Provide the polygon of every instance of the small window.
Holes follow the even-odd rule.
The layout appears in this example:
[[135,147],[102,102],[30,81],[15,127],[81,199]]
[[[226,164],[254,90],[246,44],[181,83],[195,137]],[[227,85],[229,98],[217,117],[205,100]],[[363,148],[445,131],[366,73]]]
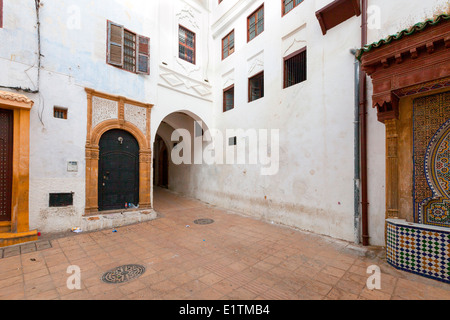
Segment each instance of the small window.
[[299,5],[299,4],[303,2],[303,0],[282,0],[282,4],[283,8],[282,9],[283,15],[287,14],[289,12],[295,7]]
[[49,195],[49,207],[65,207],[72,206],[73,204],[73,193],[53,193]]
[[225,38],[222,39],[222,59],[224,59],[226,58],[233,53],[234,53],[235,48],[234,31],[234,29],[232,32],[228,34]]
[[259,8],[252,14],[248,17],[248,42],[250,41],[260,34],[264,31],[264,6],[262,6]]
[[229,140],[229,146],[236,146],[237,144],[237,137],[230,137]]
[[261,98],[264,97],[264,72],[262,72],[254,76],[249,79],[249,102],[251,102]]
[[179,58],[180,58],[191,63],[195,64],[195,47],[196,43],[195,34],[189,30],[181,26],[179,26]]
[[126,29],[122,26],[109,21],[108,22],[108,34],[107,57],[108,63],[112,65],[134,73],[149,74],[150,72],[149,64],[150,54],[150,39],[136,34]]
[[306,47],[285,58],[284,59],[284,89],[307,80],[307,54]]
[[223,112],[225,112],[234,109],[234,86],[231,86],[224,90],[223,97]]
[[63,119],[67,119],[68,117],[68,110],[66,108],[58,107],[55,106],[54,109],[54,118]]

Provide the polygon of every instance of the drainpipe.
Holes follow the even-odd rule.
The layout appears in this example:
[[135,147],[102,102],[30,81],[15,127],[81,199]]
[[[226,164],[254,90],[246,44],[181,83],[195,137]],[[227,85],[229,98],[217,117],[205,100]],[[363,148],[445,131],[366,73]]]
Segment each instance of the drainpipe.
[[360,132],[359,109],[360,97],[359,93],[360,89],[360,64],[356,57],[357,52],[354,48],[351,52],[355,57],[354,80],[355,85],[354,120],[354,228],[355,244],[361,244],[360,235],[360,169]]
[[[360,156],[361,160],[361,216],[362,242],[363,246],[369,246],[368,217],[368,208],[367,175],[367,117],[366,119],[367,111],[367,98],[366,87],[367,87],[365,71],[360,70],[360,74],[359,85],[360,83],[359,98],[360,134],[360,148],[361,152]],[[362,14],[361,47],[364,47],[367,43],[367,16],[368,0],[362,0]]]

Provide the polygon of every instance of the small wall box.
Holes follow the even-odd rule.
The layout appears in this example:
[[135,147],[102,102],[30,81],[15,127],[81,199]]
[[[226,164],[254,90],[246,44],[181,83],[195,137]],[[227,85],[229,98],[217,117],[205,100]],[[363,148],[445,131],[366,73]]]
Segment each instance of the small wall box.
[[69,161],[67,164],[67,171],[70,172],[78,172],[78,162],[76,161]]

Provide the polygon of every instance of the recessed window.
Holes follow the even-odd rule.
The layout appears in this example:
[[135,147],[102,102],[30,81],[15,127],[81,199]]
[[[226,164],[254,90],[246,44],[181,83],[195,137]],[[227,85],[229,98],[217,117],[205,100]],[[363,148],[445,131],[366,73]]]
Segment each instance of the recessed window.
[[233,53],[234,53],[235,48],[234,29],[233,31],[229,33],[226,37],[222,39],[222,59],[224,59],[226,58]]
[[304,1],[305,0],[282,0],[282,11],[283,15],[287,14],[289,12],[295,7]]
[[187,29],[181,26],[179,26],[179,58],[180,58],[191,63],[195,64],[195,44],[196,38],[194,33]]
[[236,146],[237,144],[237,137],[230,137],[229,140],[229,146]]
[[252,14],[248,17],[248,41],[250,41],[260,34],[264,31],[264,6],[262,6],[259,8]]
[[264,72],[262,72],[250,78],[249,79],[249,102],[251,102],[259,99],[263,97],[264,97]]
[[290,55],[284,59],[284,89],[307,80],[307,54],[306,47]]
[[146,37],[138,35],[126,29],[122,26],[109,21],[108,22],[108,42],[107,59],[108,63],[112,65],[134,73],[149,74],[150,72],[149,68],[150,56],[150,39]]
[[225,112],[234,109],[234,85],[224,90],[223,97],[223,112]]
[[54,118],[63,119],[67,119],[68,117],[68,110],[66,108],[58,107],[55,106],[54,109]]
[[73,193],[53,193],[49,195],[49,207],[65,207],[72,206],[73,204]]

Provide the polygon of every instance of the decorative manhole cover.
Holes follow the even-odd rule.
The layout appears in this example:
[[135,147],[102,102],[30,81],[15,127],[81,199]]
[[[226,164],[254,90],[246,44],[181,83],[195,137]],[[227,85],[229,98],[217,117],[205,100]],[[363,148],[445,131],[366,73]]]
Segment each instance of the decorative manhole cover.
[[214,223],[214,220],[210,219],[197,219],[199,220],[195,220],[194,223],[200,225],[206,225]]
[[140,265],[124,265],[111,270],[107,272],[102,276],[101,280],[106,283],[116,284],[119,283],[123,283],[137,278],[142,275],[145,271],[145,267]]

